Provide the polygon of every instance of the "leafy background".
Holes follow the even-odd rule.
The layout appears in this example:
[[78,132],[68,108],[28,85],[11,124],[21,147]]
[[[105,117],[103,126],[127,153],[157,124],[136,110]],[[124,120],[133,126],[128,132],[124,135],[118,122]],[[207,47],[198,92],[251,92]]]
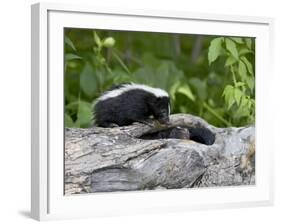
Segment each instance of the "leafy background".
[[94,119],[92,111],[92,106],[96,98],[114,84],[129,82],[141,83],[165,89],[170,94],[172,105],[172,113],[189,113],[202,117],[210,123],[219,127],[236,126],[243,126],[254,123],[255,115],[255,38],[239,37],[225,37],[179,34],[118,31],[66,28],[64,38],[65,48],[65,80],[64,84],[65,98],[65,127],[88,127],[92,125]]

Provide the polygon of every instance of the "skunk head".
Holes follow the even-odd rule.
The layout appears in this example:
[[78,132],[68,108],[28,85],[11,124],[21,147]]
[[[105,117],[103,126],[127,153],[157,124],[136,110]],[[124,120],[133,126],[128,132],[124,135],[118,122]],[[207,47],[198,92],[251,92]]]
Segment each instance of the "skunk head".
[[169,122],[170,106],[169,97],[165,96],[160,96],[162,97],[157,97],[153,98],[148,102],[153,114],[154,118],[158,120],[160,123],[164,124]]

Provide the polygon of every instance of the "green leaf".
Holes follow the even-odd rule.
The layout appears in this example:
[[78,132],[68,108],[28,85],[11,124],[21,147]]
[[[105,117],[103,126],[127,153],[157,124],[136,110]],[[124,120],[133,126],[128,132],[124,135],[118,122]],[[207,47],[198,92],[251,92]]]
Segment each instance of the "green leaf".
[[169,90],[169,96],[173,99],[171,100],[175,100],[175,96],[177,91],[181,84],[181,83],[178,79],[177,81],[173,83]]
[[64,119],[65,125],[65,127],[74,127],[74,123],[72,119],[69,115],[65,113]]
[[240,76],[243,81],[246,80],[247,76],[247,70],[245,64],[240,60],[239,59],[238,68],[238,72]]
[[225,38],[226,48],[232,55],[237,61],[239,58],[239,56],[237,48],[235,42],[228,38]]
[[248,102],[247,98],[244,96],[242,96],[241,100],[240,107],[244,107],[247,106]]
[[253,73],[253,69],[252,65],[245,56],[242,56],[241,59],[245,64],[249,73],[252,75],[255,75]]
[[65,36],[65,43],[69,46],[75,51],[77,51],[73,43],[70,39],[69,37]]
[[245,83],[243,82],[236,82],[235,88],[236,87],[246,86],[245,85]]
[[83,91],[87,96],[92,97],[96,94],[97,90],[97,82],[96,77],[94,73],[93,69],[89,63],[86,63],[80,75],[80,86]]
[[243,93],[240,89],[236,88],[234,90],[234,97],[237,105],[241,104],[240,103],[241,98],[243,95]]
[[247,84],[247,86],[251,89],[249,90],[253,91],[255,82],[254,83],[254,78],[247,76],[245,80]]
[[230,97],[228,96],[233,89],[234,87],[230,85],[226,85],[226,86],[223,92],[222,96],[225,96],[226,98]]
[[177,92],[182,94],[189,98],[190,100],[195,101],[195,97],[192,92],[188,84],[183,84],[185,85],[180,86],[177,91]]
[[231,55],[228,57],[227,58],[227,59],[225,63],[225,66],[229,66],[232,65],[238,61]]
[[251,51],[252,47],[252,42],[251,38],[245,38],[246,45]]
[[65,53],[65,60],[68,61],[76,59],[81,59],[83,58],[75,54],[71,53],[67,53],[66,55]]
[[235,37],[231,37],[232,40],[239,44],[243,44],[244,43],[242,39],[242,38]]
[[227,105],[228,111],[235,102],[234,93],[234,87],[230,85],[227,85],[224,90],[223,93],[223,97],[224,95],[225,99]]
[[77,127],[84,128],[89,127],[91,124],[92,119],[92,115],[91,104],[87,102],[83,101],[79,101],[78,107],[77,118],[76,122],[75,123]]
[[238,108],[235,113],[235,117],[240,119],[240,118],[249,116],[250,114],[250,112],[248,108],[246,107],[238,107]]
[[99,48],[102,47],[102,41],[101,40],[95,31],[93,32],[94,38],[94,40],[97,45]]
[[239,118],[244,117],[248,117],[250,114],[251,107],[248,106],[250,101],[249,100],[246,96],[244,96],[241,98],[241,102],[238,108],[235,113],[235,117]]
[[210,44],[208,52],[208,56],[209,64],[211,64],[213,62],[221,55],[222,51],[222,42],[223,38],[216,38],[212,40]]
[[254,53],[254,52],[244,47],[240,49],[239,50],[239,56],[246,55],[244,54]]
[[255,99],[249,99],[251,102],[251,106],[254,107],[255,107]]

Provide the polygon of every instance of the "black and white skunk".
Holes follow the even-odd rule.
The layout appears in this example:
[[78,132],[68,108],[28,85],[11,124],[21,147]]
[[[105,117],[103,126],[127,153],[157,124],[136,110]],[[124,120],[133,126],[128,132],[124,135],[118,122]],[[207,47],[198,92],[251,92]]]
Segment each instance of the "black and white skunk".
[[169,123],[170,105],[170,101],[168,93],[164,90],[157,88],[150,87],[145,85],[137,84],[120,84],[122,85],[115,86],[106,92],[96,100],[94,107],[95,118],[95,122],[97,126],[106,127],[112,127],[116,125],[121,126],[129,125],[135,122],[142,122],[146,123],[150,116],[152,116],[161,123]]

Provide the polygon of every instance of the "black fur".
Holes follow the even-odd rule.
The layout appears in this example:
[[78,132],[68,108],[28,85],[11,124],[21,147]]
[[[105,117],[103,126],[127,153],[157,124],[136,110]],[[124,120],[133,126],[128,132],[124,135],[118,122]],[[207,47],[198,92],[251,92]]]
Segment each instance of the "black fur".
[[[106,127],[111,127],[115,125],[122,126],[129,125],[135,122],[144,122],[148,120],[151,115],[161,123],[167,123],[169,120],[169,113],[168,109],[169,105],[169,97],[157,97],[153,94],[144,90],[140,89],[134,89],[125,92],[120,95],[119,96],[98,101],[94,107],[95,118],[95,122],[97,126]],[[118,86],[114,86],[111,90],[123,87],[119,84]]]
[[215,141],[215,134],[210,131],[210,130],[206,128],[192,127],[188,127],[188,128],[190,135],[190,139],[197,142],[207,145],[212,145]]
[[141,139],[167,139],[171,138],[178,139],[190,139],[190,134],[188,129],[187,128],[177,127],[174,127],[170,128],[163,130],[152,133],[144,134],[146,135],[141,136]]
[[215,141],[215,134],[210,131],[210,130],[206,128],[194,127],[181,127],[177,126],[179,127],[174,127],[152,133],[148,133],[140,137],[142,139],[166,139],[170,138],[179,139],[189,139],[202,144],[208,145],[212,145]]

